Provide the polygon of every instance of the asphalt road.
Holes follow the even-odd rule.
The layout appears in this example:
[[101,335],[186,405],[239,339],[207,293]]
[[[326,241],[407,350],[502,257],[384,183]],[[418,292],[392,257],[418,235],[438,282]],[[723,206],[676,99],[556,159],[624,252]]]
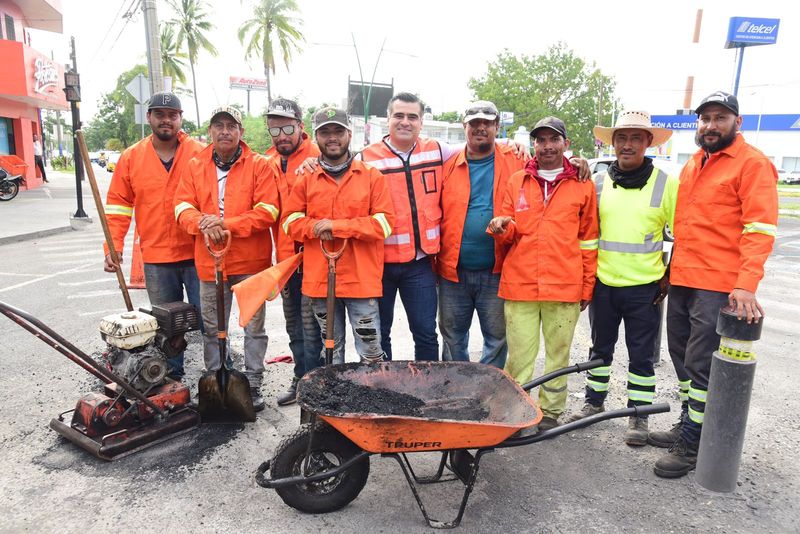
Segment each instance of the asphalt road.
[[[111,464],[97,460],[48,429],[50,419],[73,407],[79,397],[97,387],[93,377],[2,316],[3,337],[0,346],[0,532],[160,531],[165,532],[422,532],[427,530],[398,466],[390,459],[372,457],[370,478],[358,499],[340,512],[314,516],[299,513],[285,506],[276,494],[254,484],[253,471],[299,423],[298,407],[276,407],[275,396],[289,383],[292,368],[285,364],[268,365],[265,383],[268,405],[254,424],[208,426]],[[652,448],[632,449],[621,443],[626,421],[614,420],[531,446],[496,451],[485,456],[460,532],[800,532],[800,473],[800,396],[796,394],[799,305],[794,297],[800,289],[800,220],[782,218],[777,245],[758,296],[768,312],[762,340],[756,344],[759,360],[737,492],[725,496],[700,489],[692,475],[673,481],[658,479],[651,467],[662,451]],[[88,353],[99,353],[103,347],[96,327],[101,316],[124,309],[113,276],[102,273],[101,229],[92,229],[0,246],[0,300],[29,311]],[[454,515],[461,491],[457,483],[425,488],[422,493],[432,515],[447,519]],[[288,353],[280,302],[268,303],[269,357]],[[677,408],[676,381],[663,343],[663,362],[658,368],[658,399]],[[620,344],[611,379],[610,407],[624,406],[625,350]],[[413,354],[403,311],[398,310],[393,336],[396,356]],[[584,313],[576,333],[572,361],[584,361],[589,347],[588,323]],[[199,341],[195,337],[187,353],[188,382],[195,384],[202,367]],[[582,377],[572,377],[568,410],[578,410],[582,403]],[[412,457],[419,470],[433,470],[437,459],[429,453]],[[669,428],[677,416],[673,413],[651,417],[651,427]],[[471,354],[477,359],[481,334],[473,327]],[[241,353],[241,331],[235,327],[232,334],[233,350]],[[132,292],[135,306],[146,305],[144,291]]]

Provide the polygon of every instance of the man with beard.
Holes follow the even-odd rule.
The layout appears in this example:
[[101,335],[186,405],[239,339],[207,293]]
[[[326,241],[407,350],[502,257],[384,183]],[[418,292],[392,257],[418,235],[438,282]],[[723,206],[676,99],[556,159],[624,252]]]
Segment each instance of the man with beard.
[[[278,218],[279,199],[274,171],[269,159],[252,151],[241,139],[243,132],[241,114],[237,109],[227,106],[212,111],[208,133],[212,143],[190,161],[182,176],[174,201],[175,219],[186,232],[194,237],[194,250],[200,284],[204,332],[204,360],[207,371],[216,371],[221,365],[219,348],[215,262],[207,249],[206,239],[220,248],[226,244],[226,231],[230,232],[230,246],[223,262],[224,317],[226,325],[230,314],[232,286],[269,267],[272,259],[272,246],[269,230]],[[261,389],[268,338],[265,332],[265,307],[263,303],[244,328],[244,373],[249,382],[254,409],[260,411],[266,408]]]
[[[273,101],[267,112],[267,126],[274,145],[266,152],[274,166],[281,206],[285,206],[298,178],[296,174],[297,167],[308,157],[318,157],[319,149],[305,133],[302,112],[297,103],[291,100],[279,98]],[[294,403],[296,399],[296,390],[298,381],[305,373],[306,361],[311,360],[314,368],[321,357],[322,349],[321,337],[318,324],[314,317],[309,299],[303,296],[301,291],[302,279],[302,268],[293,274],[281,292],[287,334],[289,338],[289,345],[294,361],[294,376],[288,390],[277,397],[277,404],[282,406]],[[272,228],[273,239],[275,243],[277,261],[280,262],[290,257],[302,248],[302,243],[296,243],[275,224]]]
[[[146,288],[151,305],[183,300],[185,291],[189,302],[200,310],[199,285],[194,262],[193,239],[175,223],[173,201],[181,174],[189,160],[202,150],[204,145],[190,137],[181,130],[182,112],[180,100],[172,92],[155,93],[150,100],[146,116],[153,133],[125,150],[118,161],[108,190],[105,210],[111,235],[119,257],[119,263],[113,262],[106,246],[104,268],[107,273],[120,268],[125,238],[135,212],[142,255]],[[184,354],[168,359],[170,377],[179,381],[184,376]]]
[[[546,117],[537,123],[531,133],[535,156],[523,169],[513,174],[506,187],[500,215],[491,220],[488,228],[500,245],[510,246],[504,260],[498,295],[506,301],[504,305],[508,353],[505,369],[518,383],[523,384],[531,379],[539,347],[540,329],[543,335],[546,355],[544,369],[545,374],[568,365],[570,348],[580,312],[588,306],[594,286],[597,261],[598,233],[596,195],[593,183],[579,181],[577,168],[563,155],[569,144],[564,122],[555,117]],[[540,387],[539,398],[543,416],[537,430],[548,430],[558,426],[558,419],[565,407],[568,393],[566,375],[547,382]]]
[[777,231],[778,208],[776,168],[762,152],[745,142],[740,130],[742,123],[737,96],[719,91],[706,96],[696,110],[698,116],[696,142],[700,148],[682,169],[675,216],[675,247],[671,264],[670,285],[667,313],[667,331],[669,350],[679,381],[688,385],[688,400],[684,400],[680,421],[668,432],[651,432],[647,442],[660,447],[669,447],[669,452],[656,462],[654,470],[659,477],[674,478],[684,476],[695,467],[702,428],[712,355],[719,346],[721,337],[715,331],[720,308],[728,306],[736,312],[740,320],[756,322],[765,314],[756,297],[758,284],[764,274],[764,265],[772,249]]
[[[349,317],[355,338],[355,347],[362,361],[373,362],[386,358],[381,343],[380,321],[377,300],[382,294],[384,240],[390,235],[394,217],[392,203],[384,177],[378,170],[354,160],[349,148],[352,132],[348,116],[343,110],[329,107],[317,111],[313,118],[315,137],[321,153],[317,170],[304,175],[294,186],[282,219],[283,230],[294,240],[304,244],[304,265],[302,292],[309,297],[321,331],[325,332],[327,320],[334,320],[334,364],[344,361],[345,309]],[[328,262],[321,249],[322,243],[332,250],[342,246],[342,239],[348,239],[344,249],[336,264],[335,318],[328,318],[326,304]]]
[[439,324],[443,339],[443,360],[469,361],[468,342],[473,313],[477,311],[483,337],[482,363],[503,368],[507,354],[503,302],[498,295],[498,291],[505,247],[498,243],[486,232],[487,226],[494,215],[499,214],[505,191],[505,185],[512,174],[524,167],[524,160],[517,158],[512,147],[494,142],[499,126],[499,113],[495,105],[488,101],[476,101],[469,106],[464,115],[463,123],[467,141],[465,149],[444,164],[441,198],[442,209],[441,236],[442,245],[438,256],[437,267],[439,275]]
[[[596,139],[613,146],[617,158],[605,172],[597,176],[595,183],[598,199],[599,221],[599,241],[597,278],[589,311],[592,341],[590,360],[603,360],[606,364],[587,372],[584,408],[568,420],[573,421],[602,412],[608,391],[615,345],[618,339],[620,322],[624,323],[626,345],[629,359],[627,381],[628,407],[653,404],[656,381],[652,351],[661,322],[661,302],[667,293],[668,283],[664,261],[662,236],[666,225],[673,226],[678,180],[655,167],[651,158],[645,157],[646,149],[664,144],[671,136],[673,131],[652,126],[649,113],[642,111],[625,111],[619,115],[614,127],[596,126],[593,131]],[[629,446],[645,446],[648,438],[648,418],[644,417],[630,417],[624,440]]]

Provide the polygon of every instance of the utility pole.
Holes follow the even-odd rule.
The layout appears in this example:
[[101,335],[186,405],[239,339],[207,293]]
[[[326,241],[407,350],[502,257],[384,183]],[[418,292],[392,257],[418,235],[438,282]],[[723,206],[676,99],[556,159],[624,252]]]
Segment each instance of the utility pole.
[[142,0],[142,10],[144,17],[147,51],[147,56],[150,87],[150,94],[152,95],[164,89],[164,84],[160,43],[160,34],[158,24],[155,0]]
[[67,100],[70,101],[72,115],[73,137],[73,152],[76,182],[77,208],[74,218],[80,218],[89,219],[83,208],[82,190],[83,164],[81,153],[78,149],[79,145],[77,139],[77,131],[81,129],[80,110],[80,85],[76,59],[75,39],[73,35],[70,40],[71,51],[70,56],[72,63],[72,69],[65,74],[65,89]]

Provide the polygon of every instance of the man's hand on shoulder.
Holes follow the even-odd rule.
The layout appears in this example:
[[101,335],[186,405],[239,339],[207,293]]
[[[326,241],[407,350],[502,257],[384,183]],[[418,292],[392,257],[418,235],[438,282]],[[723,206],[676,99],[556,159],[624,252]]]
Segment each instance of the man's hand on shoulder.
[[318,158],[314,157],[308,157],[299,165],[295,172],[297,176],[303,175],[307,173],[313,173],[319,165]]
[[581,157],[574,156],[568,161],[578,169],[578,181],[583,182],[590,180],[592,176],[588,165],[588,160]]

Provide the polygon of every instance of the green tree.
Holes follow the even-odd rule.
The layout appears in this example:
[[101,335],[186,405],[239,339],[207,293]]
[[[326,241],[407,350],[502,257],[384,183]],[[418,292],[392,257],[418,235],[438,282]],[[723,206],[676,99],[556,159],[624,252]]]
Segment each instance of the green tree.
[[566,123],[574,154],[593,156],[595,152],[594,136],[591,131],[596,124],[609,124],[616,97],[615,93],[616,83],[613,78],[605,75],[593,65],[589,65],[561,42],[549,48],[544,54],[537,56],[515,55],[506,50],[490,63],[486,73],[481,78],[470,78],[469,85],[477,99],[493,101],[501,111],[512,111],[516,122],[507,130],[512,131],[521,125],[529,129],[541,118],[551,115],[561,118]]
[[443,121],[452,123],[456,123],[461,122],[461,117],[458,111],[448,111],[440,114],[434,115],[434,120],[439,121]]
[[245,58],[249,59],[253,56],[257,56],[262,60],[267,83],[268,103],[272,103],[270,73],[275,73],[275,55],[279,50],[288,71],[291,54],[299,49],[299,43],[305,39],[298,29],[303,20],[290,16],[299,11],[295,0],[261,0],[253,12],[253,18],[245,21],[239,29],[238,36],[241,43],[246,46]]
[[[119,140],[125,148],[141,138],[141,125],[135,124],[134,107],[135,101],[125,88],[130,81],[139,74],[147,74],[148,70],[146,65],[138,65],[118,76],[115,90],[101,96],[98,112],[84,129],[88,147],[92,150],[98,150],[104,148],[107,140],[114,138]],[[149,135],[149,127],[145,126],[145,133]]]
[[160,43],[163,75],[172,77],[174,86],[186,83],[186,76],[184,70],[186,66],[184,59],[187,58],[186,54],[180,52],[173,27],[169,24],[162,24],[160,34]]
[[169,21],[178,27],[177,42],[177,48],[182,48],[185,42],[188,53],[188,57],[191,69],[194,99],[196,108],[197,124],[201,124],[200,118],[195,69],[199,53],[202,48],[215,57],[219,53],[205,34],[215,27],[207,20],[208,14],[205,10],[207,6],[203,0],[167,0],[178,18]]

